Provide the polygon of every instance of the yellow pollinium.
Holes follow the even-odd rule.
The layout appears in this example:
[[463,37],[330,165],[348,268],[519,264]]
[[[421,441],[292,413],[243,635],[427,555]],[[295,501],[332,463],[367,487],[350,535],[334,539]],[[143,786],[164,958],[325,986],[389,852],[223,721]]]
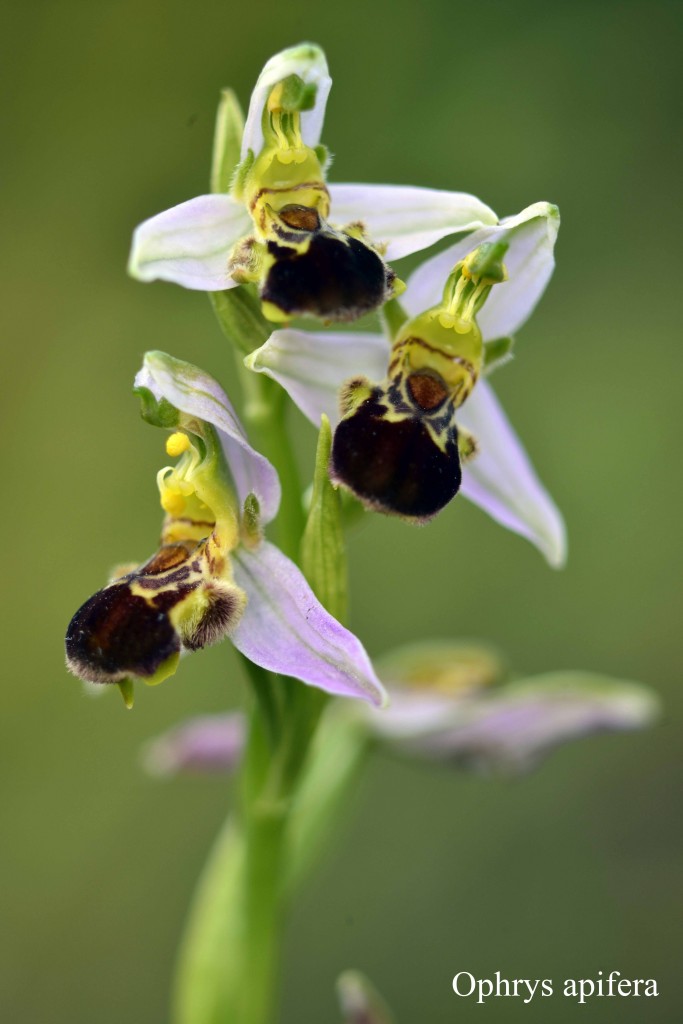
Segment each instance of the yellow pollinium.
[[196,486],[192,480],[192,474],[199,458],[198,454],[187,434],[181,431],[171,433],[166,442],[166,453],[172,457],[184,456],[189,453],[176,467],[166,467],[159,472],[157,479],[160,495],[160,503],[165,512],[174,517],[179,517],[185,513],[187,500],[196,493]]
[[170,435],[166,442],[166,451],[169,456],[176,457],[187,451],[191,447],[191,443],[187,435],[183,432],[178,431]]

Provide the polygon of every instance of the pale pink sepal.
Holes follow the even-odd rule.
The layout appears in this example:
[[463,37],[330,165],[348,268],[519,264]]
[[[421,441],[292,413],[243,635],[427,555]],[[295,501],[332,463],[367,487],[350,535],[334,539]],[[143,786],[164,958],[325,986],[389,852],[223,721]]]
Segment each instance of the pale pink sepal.
[[377,706],[386,704],[386,694],[360,641],[324,609],[297,566],[273,545],[264,540],[254,549],[242,547],[233,554],[236,583],[247,593],[248,601],[243,615],[231,638],[236,647],[253,662],[270,671],[293,677],[332,694],[359,698]]

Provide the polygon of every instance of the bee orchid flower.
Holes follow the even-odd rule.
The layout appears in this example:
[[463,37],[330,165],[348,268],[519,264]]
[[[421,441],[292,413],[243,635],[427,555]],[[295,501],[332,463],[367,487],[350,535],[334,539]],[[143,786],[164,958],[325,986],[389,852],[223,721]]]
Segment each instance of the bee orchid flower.
[[350,321],[377,308],[403,288],[386,262],[426,248],[447,235],[497,223],[496,215],[473,195],[407,186],[326,183],[329,156],[320,142],[326,103],[331,84],[325,55],[316,45],[305,43],[280,52],[267,62],[253,91],[242,138],[241,157],[230,191],[200,196],[146,220],[135,230],[129,265],[130,274],[143,281],[162,279],[193,289],[219,292],[250,281],[258,285],[264,317],[277,322],[296,316],[315,316],[327,321]]
[[178,462],[159,471],[157,479],[164,516],[159,550],[143,564],[121,571],[76,612],[66,634],[67,667],[79,678],[95,684],[118,683],[128,703],[132,701],[132,678],[156,684],[175,672],[181,653],[200,649],[227,636],[248,659],[268,670],[290,676],[334,694],[356,697],[381,706],[385,696],[363,647],[356,637],[325,611],[298,568],[263,536],[262,529],[277,514],[281,490],[275,468],[250,446],[225,393],[211,377],[194,367],[157,351],[148,353],[134,383],[146,420],[171,430],[165,449]]
[[424,642],[397,649],[377,662],[377,670],[391,694],[391,705],[383,715],[371,714],[372,730],[378,739],[400,753],[425,760],[440,761],[483,774],[519,774],[531,770],[555,747],[595,733],[632,730],[650,725],[658,713],[658,700],[648,688],[639,684],[575,670],[551,672],[532,677],[512,679],[496,653],[476,645],[450,642]]
[[[247,367],[276,379],[315,426],[324,413],[337,428],[333,450],[332,476],[371,506],[421,521],[438,511],[459,490],[501,524],[532,541],[554,567],[562,566],[566,556],[566,536],[562,516],[540,481],[485,376],[511,356],[512,336],[523,325],[545,290],[554,266],[553,249],[560,221],[556,206],[539,202],[494,227],[484,227],[424,263],[411,275],[401,302],[409,317],[390,341],[381,334],[278,330],[245,360]],[[494,257],[485,275],[477,277],[477,257],[486,252]]]

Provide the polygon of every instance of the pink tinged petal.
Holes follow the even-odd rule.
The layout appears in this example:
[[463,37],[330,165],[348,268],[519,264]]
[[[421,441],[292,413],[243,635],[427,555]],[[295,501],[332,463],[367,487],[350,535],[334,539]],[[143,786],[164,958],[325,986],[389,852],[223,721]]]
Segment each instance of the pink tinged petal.
[[264,541],[256,549],[240,548],[233,555],[235,581],[248,595],[247,607],[231,638],[238,649],[253,662],[271,671],[294,677],[333,694],[363,699],[378,706],[385,704],[386,694],[375,674],[366,652],[356,637],[327,613],[315,596],[300,570],[273,545]]
[[[358,184],[340,184],[329,186],[331,198],[331,222],[340,225],[361,221],[373,243],[386,245],[386,259],[391,261],[424,249],[451,234],[479,229],[486,225],[497,225],[498,219],[494,212],[476,197],[466,193],[407,186]],[[441,285],[441,289],[449,273],[445,273]]]
[[339,388],[345,380],[362,375],[374,381],[385,378],[389,354],[389,344],[383,336],[370,333],[308,332],[291,329],[274,331],[266,343],[246,357],[245,364],[249,369],[265,374],[278,382],[286,391],[305,416],[318,428],[323,412],[334,426],[339,420]]
[[477,317],[477,321],[486,340],[512,335],[524,324],[541,298],[554,269],[554,246],[560,223],[558,208],[550,204],[542,202],[534,204],[515,216],[505,218],[497,227],[487,227],[475,232],[421,265],[410,277],[401,301],[411,315],[416,315],[435,305],[441,300],[444,283],[456,263],[463,259],[481,243],[505,239],[510,244],[504,260],[508,273],[508,280],[494,287]]
[[163,280],[170,281],[190,289],[212,291],[229,289],[236,285],[228,270],[230,252],[237,241],[250,230],[251,221],[244,207],[227,195],[216,194],[200,196],[180,204],[145,221],[135,229],[128,268],[132,276],[142,281]]
[[143,367],[136,377],[134,385],[148,388],[158,400],[164,398],[186,416],[207,422],[216,428],[220,436],[225,456],[236,487],[241,506],[250,493],[255,494],[259,502],[262,521],[267,524],[276,516],[282,492],[276,470],[266,458],[252,448],[248,442],[243,428],[229,400],[220,386],[212,377],[196,367],[160,352],[147,352],[144,358]]
[[520,683],[509,684],[492,694],[461,700],[448,710],[444,703],[442,727],[417,735],[396,737],[404,749],[425,757],[451,761],[479,771],[523,771],[533,767],[542,756],[558,745],[597,732],[631,730],[649,725],[657,716],[658,702],[655,696],[645,688],[636,684],[578,672],[555,672]]
[[566,530],[561,514],[538,478],[531,463],[488,382],[480,380],[458,414],[458,422],[471,431],[478,443],[478,453],[463,466],[462,494],[482,508],[499,523],[527,538],[541,551],[551,566],[559,569],[566,561]]
[[245,158],[250,149],[257,156],[263,147],[262,118],[264,106],[273,87],[291,75],[296,75],[306,83],[316,86],[317,92],[313,109],[301,113],[301,129],[304,142],[310,147],[315,147],[320,140],[328,95],[332,84],[325,56],[322,50],[314,44],[302,43],[274,55],[264,66],[252,93],[242,141],[241,159]]
[[243,714],[236,712],[231,714],[211,715],[194,718],[148,742],[143,751],[143,764],[149,773],[158,776],[167,777],[182,773],[231,773],[239,765],[245,744],[245,726]]

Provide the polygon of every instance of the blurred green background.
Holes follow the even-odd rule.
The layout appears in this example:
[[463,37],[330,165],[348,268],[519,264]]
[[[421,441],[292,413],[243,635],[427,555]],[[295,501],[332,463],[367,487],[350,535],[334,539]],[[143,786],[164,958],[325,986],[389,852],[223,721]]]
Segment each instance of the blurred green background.
[[[520,672],[580,666],[651,683],[664,698],[663,721],[645,733],[583,741],[558,752],[539,773],[521,782],[484,781],[377,758],[357,795],[355,817],[307,888],[291,920],[284,965],[284,1023],[311,1024],[337,1020],[331,986],[344,967],[365,969],[397,1010],[401,1022],[673,1022],[683,1018],[681,888],[680,485],[680,197],[681,5],[661,2],[487,3],[312,3],[49,2],[5,3],[1,38],[3,361],[4,508],[3,667],[0,1004],[2,1019],[17,1024],[163,1024],[176,947],[195,879],[233,795],[222,780],[155,783],[138,767],[141,743],[184,717],[237,703],[244,682],[229,644],[186,660],[176,679],[139,697],[130,714],[115,694],[91,700],[63,670],[62,635],[72,613],[116,563],[152,553],[160,525],[154,478],[162,453],[162,436],[142,423],[129,388],[145,348],[166,348],[229,381],[233,367],[205,296],[162,284],[142,286],[124,275],[130,233],[139,220],[206,190],[216,100],[221,86],[234,85],[244,102],[266,57],[306,37],[324,45],[334,79],[324,138],[335,154],[333,179],[420,184],[473,191],[504,215],[542,198],[561,205],[557,276],[519,340],[516,361],[496,378],[497,391],[569,524],[569,568],[554,574],[532,547],[459,499],[425,530],[370,516],[352,540],[353,624],[373,654],[422,636],[490,637]],[[452,995],[451,980],[456,971],[534,978],[594,977],[612,970],[660,982],[659,1000],[499,1000],[481,1007]],[[307,459],[313,432],[297,421]],[[397,567],[415,589],[396,588]]]

